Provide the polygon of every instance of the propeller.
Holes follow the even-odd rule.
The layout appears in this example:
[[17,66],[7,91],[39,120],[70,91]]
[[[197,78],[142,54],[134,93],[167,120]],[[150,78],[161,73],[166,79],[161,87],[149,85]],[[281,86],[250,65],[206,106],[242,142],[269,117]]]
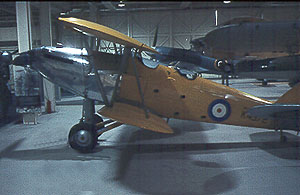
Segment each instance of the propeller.
[[216,69],[227,74],[233,74],[234,72],[234,67],[232,63],[230,63],[226,60],[217,60],[215,65]]
[[152,47],[156,47],[158,34],[158,24],[156,27],[154,38],[152,45]]

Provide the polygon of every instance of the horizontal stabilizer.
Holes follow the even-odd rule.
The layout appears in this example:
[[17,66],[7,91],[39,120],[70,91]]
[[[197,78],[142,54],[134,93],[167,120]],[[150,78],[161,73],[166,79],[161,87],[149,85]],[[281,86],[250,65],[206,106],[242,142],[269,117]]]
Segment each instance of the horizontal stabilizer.
[[[265,105],[255,106],[249,109],[247,112],[250,116],[253,116],[261,118],[270,119],[278,118],[279,116],[282,117],[288,116],[293,118],[299,118],[295,114],[294,117],[293,117],[293,113],[294,113],[300,110],[300,104],[273,104],[269,105]],[[292,114],[287,114],[290,113]]]
[[146,118],[144,110],[135,106],[127,105],[129,104],[118,103],[114,103],[113,107],[107,107],[105,106],[97,112],[103,116],[113,119],[122,123],[123,123],[135,126],[149,130],[162,133],[166,133],[170,134],[174,132],[173,131],[166,122],[165,120],[164,120],[160,117],[151,113],[148,113],[148,118]]
[[96,23],[84,20],[71,17],[69,18],[63,18],[59,17],[58,19],[64,22],[65,22],[66,25],[71,27],[75,30],[84,34],[91,35],[93,35],[101,39],[109,41],[130,47],[139,49],[143,51],[147,51],[155,53],[159,53],[157,51],[146,45],[128,36],[110,28]]

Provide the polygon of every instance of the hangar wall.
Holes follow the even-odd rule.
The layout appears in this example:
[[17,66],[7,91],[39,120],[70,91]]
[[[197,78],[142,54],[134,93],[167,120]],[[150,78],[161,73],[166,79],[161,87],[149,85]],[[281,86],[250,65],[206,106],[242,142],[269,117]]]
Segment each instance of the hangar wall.
[[[166,46],[190,49],[190,44],[189,43],[191,39],[198,38],[204,36],[206,33],[215,28],[216,21],[215,18],[215,9],[212,8],[208,9],[187,10],[175,11],[154,11],[118,12],[100,13],[98,17],[98,23],[108,26],[151,46],[153,41],[156,25],[159,25],[157,45],[160,46]],[[263,8],[253,8],[223,8],[217,9],[217,23],[221,24],[235,17],[247,16],[260,17],[269,20],[298,20],[300,15],[300,11],[298,7],[285,7]],[[63,26],[56,21],[53,21],[52,29],[54,42],[54,46],[57,42],[61,42],[66,46],[76,47],[79,48],[84,47],[84,37],[77,33],[73,33],[72,31],[63,29]],[[8,27],[6,28],[0,28],[0,49],[17,48],[14,46],[8,46],[4,43],[12,44],[17,42],[16,27]],[[33,47],[40,47],[40,28],[38,23],[33,25]],[[101,46],[103,49],[109,46],[111,50],[114,46],[104,42]]]
[[[99,23],[108,26],[151,46],[153,41],[156,25],[159,25],[157,45],[160,46],[166,46],[189,49],[190,45],[189,43],[191,39],[202,37],[211,30],[216,27],[216,13],[215,9],[200,9],[196,10],[170,11],[129,12],[125,13],[103,14],[99,14]],[[243,8],[217,9],[217,24],[221,24],[233,18],[244,16],[250,16],[263,18],[270,21],[289,20],[298,20],[300,15],[299,8],[295,7],[284,8]],[[103,47],[108,45],[102,45]]]

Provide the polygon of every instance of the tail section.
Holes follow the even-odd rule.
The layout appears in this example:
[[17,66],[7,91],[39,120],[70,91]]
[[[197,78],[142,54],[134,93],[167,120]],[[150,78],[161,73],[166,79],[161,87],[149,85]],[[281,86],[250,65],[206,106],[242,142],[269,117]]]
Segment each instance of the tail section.
[[299,131],[300,127],[300,83],[299,83],[292,88],[283,95],[273,104],[267,105],[263,105],[255,106],[249,109],[247,112],[250,116],[258,117],[259,118],[270,119],[274,121],[274,127],[275,129],[279,129],[294,130]]
[[288,91],[278,99],[275,103],[278,104],[300,104],[300,83],[299,83],[297,84],[293,87],[293,88]]

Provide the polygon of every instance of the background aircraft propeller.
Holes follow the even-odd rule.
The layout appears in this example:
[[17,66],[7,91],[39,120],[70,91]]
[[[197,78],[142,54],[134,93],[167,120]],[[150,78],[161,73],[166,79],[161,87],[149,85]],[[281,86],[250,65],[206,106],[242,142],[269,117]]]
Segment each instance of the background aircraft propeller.
[[154,39],[152,45],[152,47],[156,47],[157,42],[158,30],[158,24],[156,27]]

